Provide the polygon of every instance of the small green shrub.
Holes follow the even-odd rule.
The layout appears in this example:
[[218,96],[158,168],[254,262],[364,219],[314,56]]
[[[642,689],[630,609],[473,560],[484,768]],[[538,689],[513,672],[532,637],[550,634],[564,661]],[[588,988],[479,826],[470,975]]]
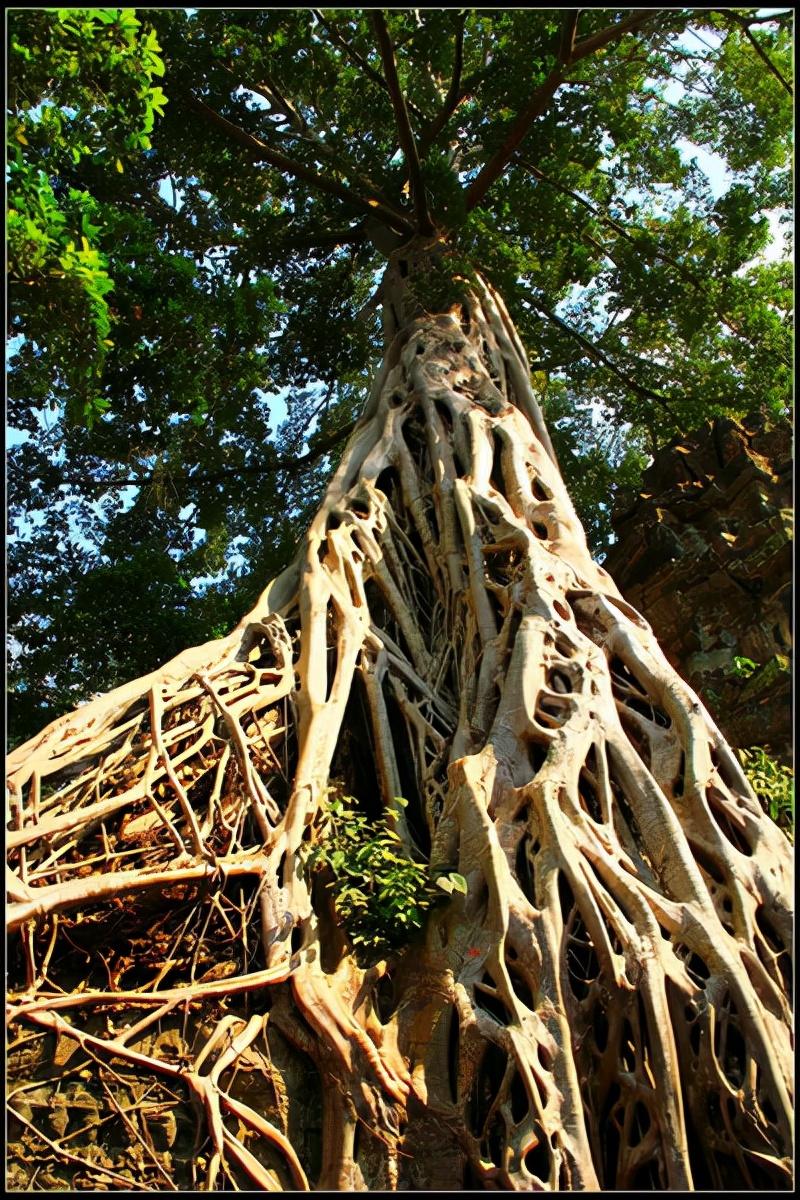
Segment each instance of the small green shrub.
[[745,679],[750,678],[758,668],[760,664],[745,656],[738,655],[734,655],[731,664],[726,670],[726,674],[733,677]]
[[771,758],[762,747],[753,747],[739,751],[744,770],[753,789],[765,810],[788,835],[793,839],[794,819],[794,778],[792,769]]
[[[408,853],[401,839],[385,818],[373,820],[359,811],[353,798],[333,793],[323,809],[319,840],[307,855],[307,867],[314,872],[328,866],[334,877],[327,885],[332,891],[337,915],[359,957],[366,958],[387,953],[407,943],[412,935],[422,928],[427,912],[435,901],[452,892],[466,893],[467,883],[463,876],[452,871],[438,873],[433,879],[427,863],[415,861]],[[405,806],[406,800],[397,797],[396,803]]]

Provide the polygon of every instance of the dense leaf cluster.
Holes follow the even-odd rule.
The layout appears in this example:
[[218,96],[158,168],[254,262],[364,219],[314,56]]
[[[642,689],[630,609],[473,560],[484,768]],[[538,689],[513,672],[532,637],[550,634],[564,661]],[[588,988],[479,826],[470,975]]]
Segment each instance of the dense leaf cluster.
[[[307,862],[310,872],[330,871],[326,887],[332,893],[336,915],[359,957],[374,958],[408,943],[411,937],[422,929],[427,912],[436,901],[454,893],[466,894],[468,882],[456,871],[440,871],[433,879],[427,863],[417,861],[410,856],[401,837],[386,817],[375,821],[360,812],[354,798],[333,794],[324,808],[319,832],[320,838],[308,853]],[[406,800],[399,796],[394,803],[402,808],[406,806]]]
[[[188,9],[16,9],[9,16],[9,162],[11,309],[9,502],[12,740],[84,698],[156,665],[186,644],[222,633],[289,557],[360,406],[382,342],[373,294],[388,249],[427,223],[449,242],[454,261],[477,267],[499,288],[528,348],[563,469],[598,554],[610,536],[609,512],[619,486],[635,486],[648,454],[675,434],[718,412],[784,411],[789,379],[791,282],[787,258],[763,259],[772,220],[790,205],[790,29],[786,15],[762,19],[756,10],[580,10],[437,10]],[[422,302],[448,300],[453,281],[430,279]]]
[[166,96],[155,80],[165,72],[155,31],[144,28],[132,10],[99,9],[91,10],[19,10],[14,16],[10,48],[8,200],[8,257],[16,320],[47,362],[53,382],[59,375],[67,388],[70,416],[83,415],[89,428],[110,403],[99,394],[112,320],[108,294],[114,289],[109,257],[97,240],[110,217],[92,185],[92,177],[112,169],[123,175],[130,156],[150,149],[156,114],[163,115]]
[[748,779],[766,812],[782,827],[792,841],[794,839],[794,772],[790,767],[777,761],[766,752],[763,747],[752,747],[739,752]]

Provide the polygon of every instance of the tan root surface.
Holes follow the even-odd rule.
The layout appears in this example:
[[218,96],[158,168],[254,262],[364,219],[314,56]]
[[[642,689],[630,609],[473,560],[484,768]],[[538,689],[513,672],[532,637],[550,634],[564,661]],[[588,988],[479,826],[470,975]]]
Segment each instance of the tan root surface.
[[[11,756],[9,841],[11,1177],[12,1188],[383,1189],[783,1188],[791,1181],[790,845],[762,810],[703,705],[668,665],[648,626],[590,557],[538,411],[524,351],[499,298],[482,282],[442,316],[415,310],[407,286],[416,265],[408,253],[390,267],[383,288],[388,349],[378,380],[294,567],[274,582],[235,631],[60,719]],[[469,890],[431,909],[424,932],[403,952],[359,966],[324,888],[302,865],[332,784],[376,817],[389,811],[400,835],[432,864],[463,873]]]

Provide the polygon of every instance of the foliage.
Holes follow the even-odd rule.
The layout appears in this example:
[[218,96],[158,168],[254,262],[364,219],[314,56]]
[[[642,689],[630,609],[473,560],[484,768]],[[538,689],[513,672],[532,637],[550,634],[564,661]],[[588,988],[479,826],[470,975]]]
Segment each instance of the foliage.
[[751,785],[766,811],[786,833],[789,838],[793,841],[794,831],[794,773],[791,768],[771,757],[762,746],[739,750],[739,754],[746,774]]
[[[359,810],[355,799],[333,793],[323,811],[319,841],[308,854],[307,863],[312,872],[328,866],[334,877],[326,885],[332,891],[337,914],[355,950],[362,956],[383,955],[407,943],[412,936],[423,927],[427,911],[443,894],[466,893],[467,883],[463,876],[454,871],[439,871],[433,880],[427,866],[411,857],[390,818],[372,819]],[[404,808],[407,801],[399,796],[393,803]]]
[[[224,630],[286,563],[365,398],[381,339],[371,298],[385,257],[375,225],[395,242],[414,227],[410,184],[369,10],[285,9],[15,9],[9,13],[10,360],[9,365],[9,619],[13,634],[11,730],[15,740],[85,698],[163,661],[176,647]],[[760,20],[754,10],[654,10],[642,26],[574,64],[483,195],[469,197],[490,156],[501,153],[536,89],[544,87],[558,57],[566,15],[554,10],[392,10],[385,16],[417,146],[424,196],[452,273],[421,282],[421,302],[431,307],[458,299],[458,279],[477,267],[498,287],[530,353],[565,475],[597,554],[607,546],[615,491],[635,486],[649,453],[715,413],[783,412],[790,384],[792,291],[789,258],[761,261],[772,221],[790,209],[791,113],[785,86],[792,39],[788,19]],[[578,39],[590,39],[626,14],[587,8],[578,15]],[[147,612],[124,602],[134,575]],[[392,230],[380,224],[387,210],[400,215]]]
[[96,9],[19,10],[14,13],[10,41],[8,207],[8,260],[16,320],[49,359],[52,374],[63,373],[70,389],[70,416],[83,418],[89,428],[111,402],[99,394],[113,316],[108,296],[115,286],[109,272],[110,255],[97,243],[105,221],[104,208],[83,180],[78,187],[70,181],[112,169],[124,175],[126,162],[150,148],[156,115],[163,115],[166,96],[155,79],[165,74],[156,33],[130,10]]
[[746,656],[734,655],[730,666],[725,673],[736,678],[749,679],[758,668],[759,664]]
[[569,480],[570,494],[590,545],[597,547],[600,553],[613,538],[612,517],[619,499],[636,491],[648,461],[644,433],[628,426],[619,429],[609,420],[610,412],[598,404],[588,403],[571,392],[564,382],[541,371],[534,374],[534,383],[538,385],[539,399],[562,470]]
[[424,312],[429,313],[445,312],[459,304],[465,299],[474,270],[468,256],[447,251],[439,259],[432,259],[425,263],[415,275],[410,284],[410,290]]

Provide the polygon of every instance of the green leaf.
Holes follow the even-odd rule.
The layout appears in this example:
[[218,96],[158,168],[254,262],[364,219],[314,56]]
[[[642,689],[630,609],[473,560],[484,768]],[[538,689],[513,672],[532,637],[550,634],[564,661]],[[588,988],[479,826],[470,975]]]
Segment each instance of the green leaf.
[[[148,92],[149,96],[149,101],[150,107],[163,116],[164,112],[163,105],[167,103],[167,97],[160,86],[150,87]],[[158,73],[163,74],[163,70]]]
[[165,66],[163,61],[159,56],[154,53],[150,53],[147,60],[150,73],[159,76],[163,76],[165,73]]

